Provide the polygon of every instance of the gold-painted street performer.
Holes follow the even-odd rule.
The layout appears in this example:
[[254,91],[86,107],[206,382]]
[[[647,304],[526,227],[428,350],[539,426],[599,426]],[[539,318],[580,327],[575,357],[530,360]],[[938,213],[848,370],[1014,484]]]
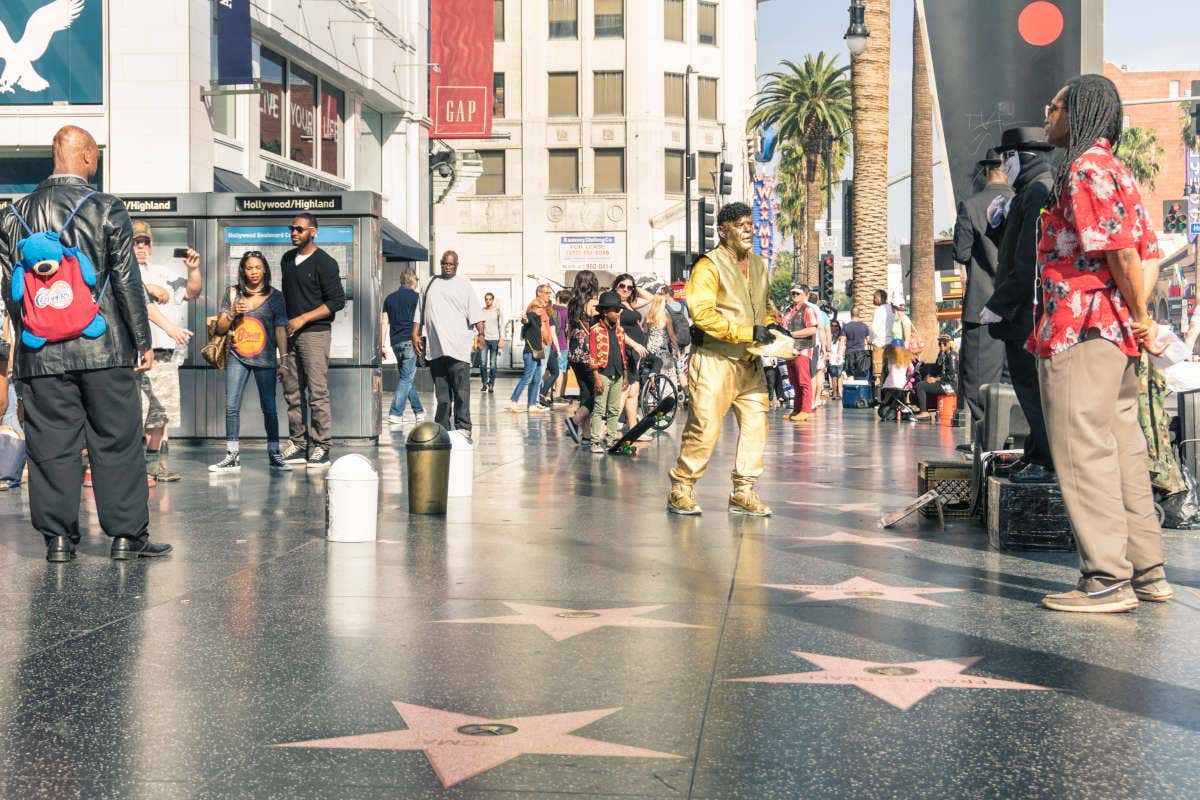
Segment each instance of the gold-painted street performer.
[[672,485],[667,509],[675,514],[696,515],[702,513],[693,489],[706,470],[727,413],[732,408],[740,428],[728,507],[730,512],[766,517],[772,512],[759,498],[754,488],[762,472],[769,402],[765,376],[758,357],[748,351],[755,345],[767,345],[775,340],[774,328],[786,334],[777,324],[768,289],[769,273],[764,260],[753,252],[752,208],[741,202],[724,205],[717,218],[721,245],[696,261],[686,288],[686,298],[693,321],[693,352],[689,364],[690,407],[677,464],[670,474]]

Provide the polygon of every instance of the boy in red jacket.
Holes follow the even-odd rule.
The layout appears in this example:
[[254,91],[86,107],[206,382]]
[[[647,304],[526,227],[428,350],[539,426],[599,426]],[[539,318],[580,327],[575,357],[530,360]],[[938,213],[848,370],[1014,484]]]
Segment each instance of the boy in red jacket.
[[[617,292],[607,291],[600,295],[597,305],[601,320],[589,329],[589,342],[590,366],[595,384],[595,404],[591,417],[591,453],[602,454],[618,439],[618,429],[625,370],[625,334],[619,322],[622,305]],[[607,425],[607,444],[603,435]]]

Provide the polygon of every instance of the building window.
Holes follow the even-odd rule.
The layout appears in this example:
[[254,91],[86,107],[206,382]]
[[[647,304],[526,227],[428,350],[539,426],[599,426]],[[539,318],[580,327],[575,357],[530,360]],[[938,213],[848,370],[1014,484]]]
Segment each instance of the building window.
[[505,41],[505,21],[504,17],[505,7],[505,0],[493,0],[494,22],[494,41]]
[[322,80],[321,85],[321,139],[320,170],[342,178],[344,172],[344,151],[342,145],[344,133],[345,95],[343,91],[331,86]]
[[667,117],[684,118],[684,103],[685,75],[673,73],[666,73],[664,83],[664,113]]
[[553,117],[578,117],[578,73],[572,72],[563,73],[549,73],[548,80],[548,116]]
[[1176,80],[1171,80],[1169,83],[1169,89],[1168,98],[1176,98],[1180,97],[1181,87],[1180,81]]
[[505,73],[493,73],[493,109],[492,116],[496,119],[500,119],[506,117],[505,106]]
[[549,6],[549,39],[578,39],[578,0],[548,0]]
[[[236,137],[236,112],[235,95],[217,95],[208,98],[209,112],[211,122],[214,132],[232,138]],[[218,63],[216,25],[212,26],[213,33],[210,39],[210,59],[212,67],[211,75],[214,85],[217,78],[217,67]]]
[[716,192],[716,186],[720,176],[716,175],[719,168],[719,153],[713,153],[699,152],[698,156],[697,175],[699,190],[703,192]]
[[714,78],[698,77],[698,118],[708,120],[717,120],[718,95],[718,79]]
[[684,153],[680,150],[665,150],[665,192],[669,194],[682,194],[684,190]]
[[599,71],[594,73],[594,115],[615,115],[620,116],[624,114],[624,73],[620,71]]
[[360,122],[356,161],[356,188],[382,193],[383,114],[363,105],[360,114]]
[[476,195],[505,195],[505,150],[484,150],[477,152],[482,162],[482,174],[476,179]]
[[282,156],[283,150],[285,87],[284,79],[285,71],[285,62],[283,58],[263,47],[260,52],[260,141],[259,146],[261,150]]
[[684,15],[685,11],[684,0],[664,0],[664,39],[671,41],[684,41]]
[[625,190],[625,152],[623,148],[594,149],[595,194],[623,194]]
[[697,37],[700,44],[717,45],[717,4],[701,0],[698,4],[697,15]]
[[555,194],[577,194],[579,190],[578,167],[578,149],[550,149],[549,154],[549,192]]
[[315,135],[316,131],[316,78],[314,74],[293,64],[289,67],[288,78],[289,144],[289,155],[290,159],[306,166],[316,167]]
[[594,34],[595,38],[624,38],[624,17],[623,10],[624,0],[595,0],[595,17]]

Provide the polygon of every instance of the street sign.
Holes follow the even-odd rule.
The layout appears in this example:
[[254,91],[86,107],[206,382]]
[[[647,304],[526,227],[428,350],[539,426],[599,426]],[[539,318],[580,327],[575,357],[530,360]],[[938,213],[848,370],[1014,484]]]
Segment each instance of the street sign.
[[1194,236],[1200,235],[1200,222],[1192,222],[1190,225],[1190,234]]

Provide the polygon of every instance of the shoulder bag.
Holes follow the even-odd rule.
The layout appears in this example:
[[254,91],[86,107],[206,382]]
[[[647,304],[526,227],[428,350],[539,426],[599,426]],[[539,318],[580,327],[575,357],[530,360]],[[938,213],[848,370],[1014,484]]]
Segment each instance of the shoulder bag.
[[[218,333],[217,326],[219,315],[206,317],[206,329],[209,338],[207,344],[202,347],[201,352],[202,357],[211,365],[220,370],[225,369],[229,352],[232,342],[232,325],[226,333],[222,334]],[[229,295],[230,314],[232,319],[232,309],[236,288],[231,287]]]

